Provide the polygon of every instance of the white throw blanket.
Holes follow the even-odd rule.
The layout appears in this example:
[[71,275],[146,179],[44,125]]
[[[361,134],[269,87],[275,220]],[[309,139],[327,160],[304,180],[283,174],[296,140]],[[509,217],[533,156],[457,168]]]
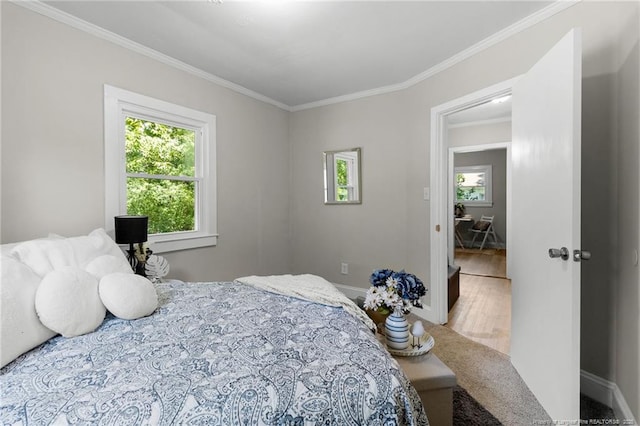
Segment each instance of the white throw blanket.
[[359,319],[373,331],[375,331],[376,327],[373,321],[367,316],[365,312],[349,299],[332,284],[321,277],[309,274],[301,275],[250,276],[235,279],[236,281],[270,292],[300,299],[329,306],[340,307],[352,315]]

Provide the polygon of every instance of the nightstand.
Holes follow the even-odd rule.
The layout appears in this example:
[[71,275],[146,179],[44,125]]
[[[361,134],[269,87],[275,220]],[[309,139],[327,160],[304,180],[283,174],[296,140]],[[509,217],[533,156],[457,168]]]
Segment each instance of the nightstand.
[[459,283],[460,267],[455,265],[448,265],[448,310],[450,311],[458,299],[460,292]]
[[424,355],[409,357],[396,356],[394,357],[413,385],[416,388],[425,408],[430,425],[437,426],[452,426],[452,410],[453,388],[457,382],[455,374],[436,356],[431,352]]

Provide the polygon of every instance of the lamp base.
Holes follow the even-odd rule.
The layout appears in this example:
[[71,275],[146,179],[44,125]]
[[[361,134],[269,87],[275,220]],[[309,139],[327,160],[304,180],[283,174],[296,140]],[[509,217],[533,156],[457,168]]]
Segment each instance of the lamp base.
[[146,262],[142,262],[138,261],[134,270],[136,274],[146,277]]
[[[140,275],[146,277],[146,258],[148,258],[148,252],[145,257],[145,261],[140,261],[136,255],[136,251],[134,248],[134,243],[130,243],[130,247],[127,251],[127,257],[130,265],[135,274]],[[140,243],[141,247],[143,245]]]

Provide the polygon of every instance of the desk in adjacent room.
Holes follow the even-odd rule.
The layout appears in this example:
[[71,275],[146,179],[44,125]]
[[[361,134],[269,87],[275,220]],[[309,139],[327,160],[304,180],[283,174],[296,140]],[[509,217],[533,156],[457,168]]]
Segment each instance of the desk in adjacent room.
[[466,215],[462,217],[456,217],[454,218],[455,224],[454,228],[455,236],[457,243],[462,247],[460,248],[465,248],[464,244],[464,240],[461,233],[460,232],[459,226],[461,222],[469,222],[473,225],[474,220],[472,216],[468,215]]

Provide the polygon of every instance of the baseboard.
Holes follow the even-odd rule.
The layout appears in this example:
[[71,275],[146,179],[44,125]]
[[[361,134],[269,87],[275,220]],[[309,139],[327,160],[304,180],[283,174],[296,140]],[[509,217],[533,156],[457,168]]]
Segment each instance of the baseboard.
[[581,369],[581,379],[580,381],[581,393],[603,404],[612,408],[616,418],[620,420],[625,420],[624,424],[631,425],[638,425],[625,399],[616,383],[607,380]]
[[368,289],[341,284],[333,283],[336,287],[350,299],[355,299],[358,297],[365,297]]
[[613,403],[612,408],[617,418],[626,420],[624,424],[628,425],[632,425],[639,426],[636,420],[634,417],[632,412],[620,390],[617,385],[615,385],[613,397]]
[[615,384],[591,373],[590,373],[581,369],[580,386],[581,393],[609,407],[613,407],[613,396]]

